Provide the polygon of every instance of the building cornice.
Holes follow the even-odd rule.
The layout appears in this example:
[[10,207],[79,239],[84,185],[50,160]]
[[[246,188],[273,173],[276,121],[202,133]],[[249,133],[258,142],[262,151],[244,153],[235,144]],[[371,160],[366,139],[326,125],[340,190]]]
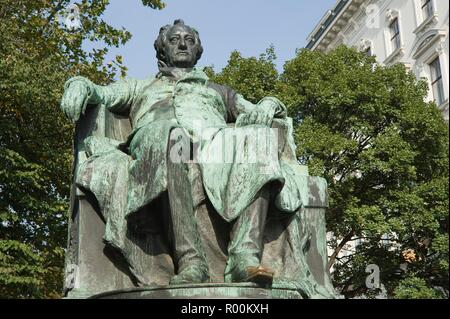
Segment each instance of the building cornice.
[[322,18],[308,37],[308,43],[305,47],[309,49],[315,49],[326,37],[330,38],[326,40],[327,43],[331,42],[334,36],[346,25],[348,21],[353,15],[353,14],[359,7],[364,0],[339,0],[333,9],[327,11],[327,12]]

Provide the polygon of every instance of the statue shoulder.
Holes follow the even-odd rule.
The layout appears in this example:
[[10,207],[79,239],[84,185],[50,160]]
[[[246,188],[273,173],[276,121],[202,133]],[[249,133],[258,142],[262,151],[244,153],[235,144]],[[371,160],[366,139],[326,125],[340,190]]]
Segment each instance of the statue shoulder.
[[145,85],[152,82],[156,79],[156,77],[150,76],[150,77],[143,79],[137,79],[129,77],[120,79],[116,83],[124,82],[126,83],[133,84],[138,86]]
[[144,79],[127,78],[123,78],[115,82],[114,81],[115,87],[121,87],[123,87],[121,86],[127,87],[132,90],[136,93],[140,92],[143,88],[147,87],[155,82],[157,78],[152,76]]
[[157,76],[153,76],[153,75],[146,78],[141,80],[136,80],[144,84],[149,84],[154,82],[159,79],[158,78]]
[[235,101],[237,93],[235,90],[226,85],[218,84],[214,82],[208,81],[208,87],[209,87],[213,89],[220,94],[226,104],[230,103]]

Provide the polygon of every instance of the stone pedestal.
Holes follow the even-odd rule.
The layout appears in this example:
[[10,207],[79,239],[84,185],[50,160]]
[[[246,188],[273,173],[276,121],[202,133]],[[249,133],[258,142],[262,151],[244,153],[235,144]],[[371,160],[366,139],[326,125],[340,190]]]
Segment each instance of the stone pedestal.
[[299,292],[291,289],[266,288],[250,283],[235,284],[219,283],[208,283],[206,284],[198,284],[180,285],[156,287],[149,287],[115,290],[99,294],[89,297],[91,299],[206,299],[232,299],[234,298],[241,299],[303,299]]

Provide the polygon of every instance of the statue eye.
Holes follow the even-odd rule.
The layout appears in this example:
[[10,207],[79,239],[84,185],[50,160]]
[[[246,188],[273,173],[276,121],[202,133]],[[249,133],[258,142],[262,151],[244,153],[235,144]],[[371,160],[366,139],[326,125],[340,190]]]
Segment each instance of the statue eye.
[[194,38],[190,37],[188,37],[184,40],[190,44],[194,44],[195,42]]
[[174,44],[177,43],[178,39],[179,38],[175,36],[173,37],[172,37],[169,39],[170,43]]

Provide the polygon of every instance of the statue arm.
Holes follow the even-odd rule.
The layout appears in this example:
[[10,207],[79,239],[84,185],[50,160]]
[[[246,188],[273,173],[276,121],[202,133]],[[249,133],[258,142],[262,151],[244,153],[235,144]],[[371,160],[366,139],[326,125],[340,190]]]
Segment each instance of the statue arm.
[[[83,114],[88,105],[96,105],[103,104],[109,111],[116,113],[127,113],[129,110],[139,92],[140,85],[140,81],[132,79],[122,80],[116,82],[105,86],[97,85],[88,79],[80,76],[69,79],[65,84],[65,93],[63,99],[62,107],[70,113],[71,109],[75,108],[75,104],[74,100],[77,95],[85,95],[83,105],[79,111]],[[80,114],[74,114],[72,110],[72,116],[77,121]],[[84,88],[82,94],[80,91],[80,86]]]
[[266,97],[262,99],[256,104],[254,104],[247,100],[240,94],[236,94],[235,97],[234,102],[230,109],[232,116],[235,121],[237,126],[242,126],[254,124],[265,124],[270,127],[274,118],[286,118],[287,114],[287,108],[281,101],[274,97]]
[[287,114],[287,108],[281,101],[274,97],[266,97],[262,99],[256,105],[246,99],[228,86],[210,82],[209,86],[218,92],[222,98],[227,110],[227,114],[226,118],[228,123],[235,123],[241,115],[241,119],[248,116],[253,113],[260,113],[258,114],[274,118],[286,118]]
[[241,114],[248,114],[256,110],[272,111],[274,113],[274,117],[281,118],[285,118],[287,115],[287,109],[285,105],[278,99],[274,97],[265,97],[256,104],[254,104],[247,100],[240,94],[236,94],[235,102],[236,108],[235,114],[238,116]]

